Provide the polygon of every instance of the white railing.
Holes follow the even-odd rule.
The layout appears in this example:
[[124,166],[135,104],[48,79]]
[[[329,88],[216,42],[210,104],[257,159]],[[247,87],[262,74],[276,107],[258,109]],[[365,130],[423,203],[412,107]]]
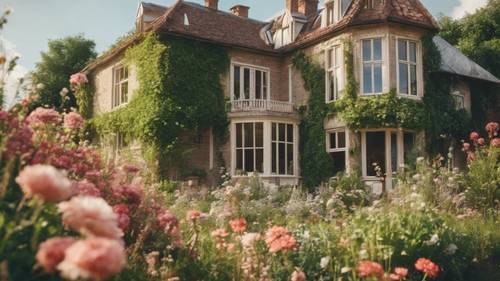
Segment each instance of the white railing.
[[276,101],[270,100],[236,100],[231,102],[231,112],[248,111],[267,111],[287,113],[294,113],[294,105],[289,102]]

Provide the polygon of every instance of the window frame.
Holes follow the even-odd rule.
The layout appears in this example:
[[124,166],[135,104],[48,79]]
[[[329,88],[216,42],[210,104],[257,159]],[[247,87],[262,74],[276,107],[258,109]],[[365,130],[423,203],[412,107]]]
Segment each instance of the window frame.
[[[374,96],[378,95],[383,94],[387,84],[386,79],[388,75],[386,72],[387,70],[386,66],[387,60],[386,49],[387,51],[386,42],[386,35],[374,35],[376,36],[371,36],[360,38],[359,43],[360,48],[359,52],[360,56],[360,86],[359,88],[360,92],[360,96]],[[372,89],[372,93],[364,93],[364,68],[365,64],[369,64],[371,67]],[[375,92],[375,73],[374,69],[377,64],[380,64],[381,70],[381,92]],[[381,39],[381,60],[374,60],[374,40]],[[370,40],[370,44],[371,60],[367,61],[364,61],[363,52],[363,42]]]
[[[345,171],[346,173],[349,169],[349,131],[345,127],[341,127],[337,128],[326,130],[326,151],[328,154],[337,153],[344,153],[345,169],[344,173]],[[345,146],[343,147],[338,147],[339,140],[338,142],[340,132],[344,133],[345,142]],[[331,147],[331,134],[335,134],[336,143],[336,147],[334,148]]]
[[[271,73],[270,68],[266,67],[237,62],[231,62],[230,72],[230,95],[231,101],[258,100],[265,100],[269,101],[271,94]],[[265,98],[256,99],[256,72],[259,71],[262,73],[261,84],[261,98],[263,95],[263,90],[266,89],[266,94]],[[250,90],[248,99],[244,98],[244,70],[249,68],[250,72]],[[235,67],[240,67],[240,86],[239,97],[240,98],[236,99],[235,92]],[[262,83],[263,79],[266,75],[267,83]]]
[[[120,63],[112,68],[112,99],[111,103],[112,109],[119,108],[129,103],[130,97],[130,89],[129,85],[130,73],[130,68],[125,65]],[[126,70],[127,77],[124,79],[118,80],[118,72],[122,70]],[[123,95],[122,90],[123,84],[127,84],[126,101],[123,101]]]
[[[325,51],[326,71],[325,102],[328,103],[333,102],[341,98],[345,89],[344,72],[343,45],[337,44],[330,47]],[[331,77],[337,78],[337,83],[334,83],[334,92],[332,96],[330,85],[331,81]],[[337,58],[335,52],[337,49],[339,52],[339,62],[337,62]],[[332,66],[332,57],[334,61]],[[337,71],[339,72],[339,76],[337,76]]]
[[[396,72],[397,94],[403,97],[417,99],[421,99],[422,94],[423,84],[421,78],[421,71],[422,67],[421,56],[421,50],[420,41],[411,38],[399,36],[395,38],[395,49]],[[408,93],[401,93],[400,84],[400,63],[405,64],[408,69]],[[404,41],[406,45],[407,57],[407,61],[400,60],[399,55],[399,41]],[[411,65],[415,66],[416,88],[416,95],[411,94],[412,90],[411,81]],[[411,62],[410,49],[410,43],[415,43],[415,62]]]
[[[453,101],[455,105],[455,109],[459,110],[464,109],[466,109],[465,102],[465,94],[458,90],[456,90],[452,92],[451,95],[453,99]],[[460,98],[462,103],[460,107],[457,102],[457,98]]]
[[[259,173],[264,173],[264,169],[265,155],[264,151],[265,149],[265,139],[264,126],[264,122],[252,121],[244,121],[240,122],[235,122],[235,136],[237,141],[238,137],[238,132],[237,128],[240,123],[242,127],[241,134],[242,132],[241,139],[241,146],[240,148],[236,140],[234,146],[235,160],[235,167],[236,171],[242,171],[246,173],[252,173],[247,171],[245,165],[245,154],[246,150],[253,150],[253,165],[254,169],[253,173]],[[245,146],[245,124],[252,124],[253,136],[253,146],[249,147]],[[262,147],[256,145],[256,124],[258,123],[262,124]],[[257,171],[257,151],[262,149],[262,161],[263,159],[262,167],[262,171]],[[242,150],[242,169],[238,169],[237,165],[238,161],[238,150]]]
[[[293,123],[288,122],[276,121],[270,121],[271,136],[270,134],[271,151],[269,152],[271,155],[271,162],[269,163],[271,167],[271,175],[276,176],[295,176],[295,165],[298,165],[295,162],[296,155],[295,154],[295,131],[296,129]],[[280,173],[279,154],[279,144],[284,144],[285,148],[285,174]],[[279,125],[285,125],[284,141],[280,141],[279,129]],[[289,173],[289,167],[290,159],[288,159],[288,148],[291,144],[292,150],[292,160],[291,158],[292,165],[292,169]],[[272,153],[272,148],[275,143],[276,145],[276,152],[274,156],[276,156],[276,164],[273,168]],[[288,127],[291,126],[292,130],[292,142],[288,141]],[[276,140],[273,139],[273,132],[272,132],[274,123],[276,126]],[[275,169],[276,173],[272,171]]]

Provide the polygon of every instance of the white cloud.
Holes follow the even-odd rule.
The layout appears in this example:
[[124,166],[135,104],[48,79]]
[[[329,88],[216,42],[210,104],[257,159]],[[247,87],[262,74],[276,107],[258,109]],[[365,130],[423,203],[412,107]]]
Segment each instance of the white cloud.
[[[16,98],[16,94],[19,84],[19,80],[27,75],[28,69],[23,66],[18,64],[7,76],[6,71],[7,65],[0,69],[0,80],[3,79],[5,83],[5,105],[7,108],[12,105]],[[21,55],[15,50],[15,45],[11,42],[4,38],[0,36],[0,54],[5,55],[8,61],[9,61],[16,57]]]
[[458,19],[463,17],[464,16],[468,13],[473,13],[479,8],[483,7],[487,4],[488,0],[459,0],[459,5],[454,8],[451,14],[454,19]]

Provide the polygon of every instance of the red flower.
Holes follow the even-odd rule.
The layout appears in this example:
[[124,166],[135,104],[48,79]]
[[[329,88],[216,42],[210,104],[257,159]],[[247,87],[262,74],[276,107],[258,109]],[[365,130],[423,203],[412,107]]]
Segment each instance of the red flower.
[[416,261],[415,266],[415,268],[419,271],[423,272],[423,273],[432,278],[436,278],[439,275],[440,271],[440,267],[434,263],[430,260],[425,258],[420,258]]
[[357,270],[360,277],[381,277],[384,275],[384,271],[382,266],[378,263],[370,261],[361,261],[358,265]]
[[240,218],[238,219],[232,220],[229,222],[230,224],[231,229],[236,233],[243,233],[246,229],[247,223],[245,219],[244,218]]

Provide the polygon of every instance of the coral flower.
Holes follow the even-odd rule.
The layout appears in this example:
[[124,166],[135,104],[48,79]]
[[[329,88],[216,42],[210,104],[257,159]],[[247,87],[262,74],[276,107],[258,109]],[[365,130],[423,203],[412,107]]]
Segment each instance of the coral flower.
[[416,261],[415,266],[415,268],[419,271],[423,272],[423,273],[432,278],[436,278],[439,275],[440,271],[440,267],[434,263],[430,260],[425,258],[420,258]]
[[202,212],[201,212],[197,210],[191,210],[187,212],[186,218],[187,220],[194,221],[198,219],[202,216]]
[[500,138],[495,138],[491,140],[491,146],[498,148],[500,147]]
[[73,85],[78,86],[84,85],[84,84],[88,83],[88,81],[87,76],[83,73],[78,73],[71,75],[70,79],[70,83]]
[[246,220],[244,218],[240,218],[238,219],[232,220],[228,223],[230,223],[230,226],[233,232],[237,233],[241,233],[245,232],[247,224]]
[[283,227],[274,226],[268,230],[265,235],[265,241],[271,253],[275,253],[281,251],[295,250],[297,246],[297,243],[294,237],[290,235],[287,229]]
[[384,275],[384,271],[382,266],[378,263],[370,261],[362,261],[358,263],[357,269],[359,276],[364,277],[381,277]]
[[304,281],[306,280],[306,276],[304,272],[302,271],[297,271],[297,270],[293,272],[291,276],[291,281]]
[[64,260],[65,256],[65,250],[69,247],[75,242],[75,238],[65,237],[56,237],[48,240],[40,244],[36,257],[37,263],[48,273],[54,272],[58,264],[60,264]]
[[78,231],[84,235],[89,236],[95,236],[116,239],[122,237],[123,233],[118,224],[118,215],[114,213],[112,207],[102,198],[86,196],[80,196],[76,197],[73,197],[70,201],[59,203],[59,209],[62,214],[62,217],[64,225],[73,230]]
[[407,275],[408,274],[408,270],[407,268],[397,267],[396,269],[395,267],[394,273],[389,274],[389,279],[395,281],[403,280]]
[[21,171],[16,179],[16,181],[21,188],[26,197],[29,198],[36,196],[47,202],[54,202],[52,203],[60,202],[69,198],[73,194],[71,181],[61,172],[52,166],[48,165],[33,165],[25,168]]
[[39,107],[32,112],[30,114],[27,118],[28,124],[32,125],[57,124],[60,120],[60,114],[56,111],[53,109],[49,109],[41,107]]
[[74,280],[84,279],[101,280],[107,279],[113,275],[118,273],[124,268],[126,261],[125,249],[122,243],[116,240],[103,238],[89,238],[89,239],[78,241],[65,250],[65,260],[56,268],[61,272],[61,276],[67,279]]
[[80,129],[82,128],[84,124],[84,120],[82,116],[79,114],[75,112],[70,112],[64,116],[64,127],[66,128],[75,130]]

